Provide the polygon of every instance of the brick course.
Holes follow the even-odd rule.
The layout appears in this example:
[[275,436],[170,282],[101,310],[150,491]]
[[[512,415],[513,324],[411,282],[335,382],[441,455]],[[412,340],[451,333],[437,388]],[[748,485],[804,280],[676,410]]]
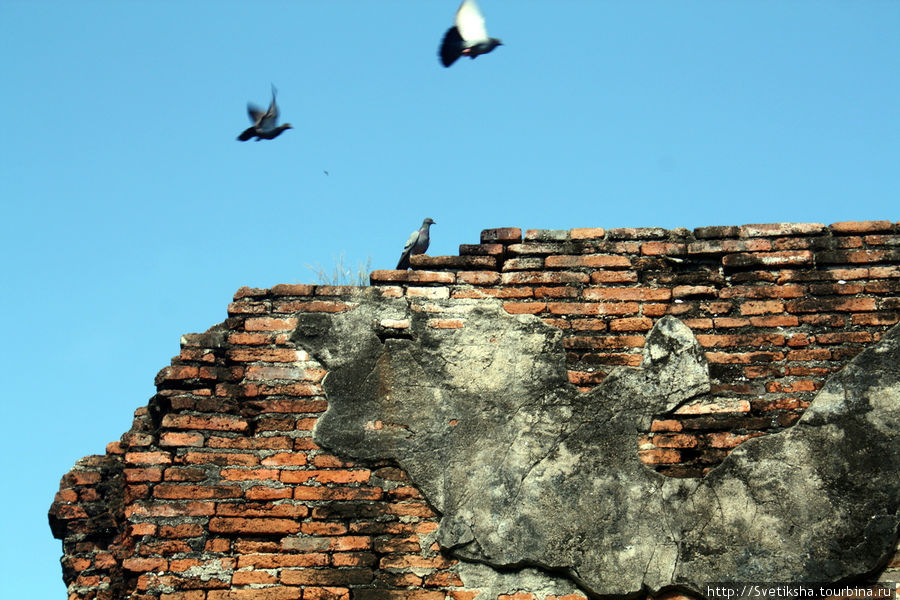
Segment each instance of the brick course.
[[[356,288],[300,284],[237,290],[225,322],[204,333],[183,335],[181,353],[156,376],[157,394],[135,413],[133,427],[103,455],[83,458],[63,479],[50,512],[52,533],[63,541],[63,572],[71,600],[472,599],[479,590],[466,588],[452,560],[433,543],[438,517],[401,470],[390,464],[359,465],[318,448],[310,432],[328,404],[321,387],[326,371],[288,339],[301,313],[352,311]],[[459,257],[413,256],[413,271],[373,271],[370,281],[384,296],[418,298],[498,298],[510,314],[532,314],[561,330],[569,380],[584,391],[597,386],[615,366],[639,364],[645,335],[657,319],[671,313],[691,327],[709,359],[713,390],[709,396],[658,417],[635,440],[635,450],[648,467],[674,477],[701,477],[744,440],[783,430],[795,423],[828,377],[900,319],[900,225],[886,220],[824,224],[770,224],[671,230],[643,228],[548,230],[509,228],[483,230],[478,243],[460,245]],[[584,600],[584,595],[510,590],[503,598]],[[436,312],[427,325],[437,329],[465,327],[465,319],[446,319]],[[900,578],[900,555],[881,577]],[[385,329],[403,330],[409,323],[382,322]]]

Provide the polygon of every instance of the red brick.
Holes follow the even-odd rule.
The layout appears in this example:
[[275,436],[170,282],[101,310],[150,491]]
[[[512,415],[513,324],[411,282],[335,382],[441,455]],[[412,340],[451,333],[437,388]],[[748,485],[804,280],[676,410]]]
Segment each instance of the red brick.
[[171,453],[159,451],[150,451],[146,452],[126,452],[125,457],[125,464],[168,464],[172,462],[172,458]]
[[544,259],[541,257],[536,257],[530,256],[528,257],[512,258],[505,260],[502,266],[502,271],[518,271],[541,270],[544,268]]
[[768,301],[746,301],[741,303],[739,309],[741,315],[755,315],[775,313],[782,313],[785,309],[785,304],[781,301],[770,300]]
[[274,286],[269,290],[272,296],[312,296],[316,290],[316,286],[307,284],[279,284]]
[[503,273],[501,277],[501,285],[544,285],[578,283],[588,283],[589,277],[586,273],[569,272],[565,271],[559,272],[548,272],[540,271],[534,272],[527,271],[523,272],[513,272]]
[[368,482],[371,476],[371,471],[367,469],[348,470],[344,469],[325,469],[323,470],[299,470],[281,471],[281,480],[286,483],[306,483],[312,481],[316,481],[320,483],[334,483],[338,484],[357,483],[363,483]]
[[304,588],[303,600],[349,600],[350,596],[349,588],[329,586],[313,587],[308,586]]
[[231,590],[211,590],[207,592],[206,600],[301,600],[303,595],[303,588],[299,587],[272,586],[258,588]]
[[538,287],[534,289],[534,296],[537,298],[575,298],[579,296],[580,292],[579,288],[572,286],[563,286],[559,287]]
[[237,362],[252,362],[256,361],[277,362],[296,362],[298,359],[298,351],[287,348],[277,348],[241,347],[227,350],[226,357],[230,360]]
[[716,296],[717,292],[716,288],[710,286],[694,285],[680,285],[674,287],[672,291],[672,297],[677,298],[683,298],[695,296]]
[[639,317],[637,318],[633,318],[613,319],[609,324],[610,331],[649,331],[653,325],[653,320],[645,317]]
[[851,316],[852,323],[855,325],[872,326],[888,326],[896,324],[900,319],[900,313],[894,313],[884,312],[882,313],[856,313]]
[[[348,530],[348,526],[342,523],[328,522],[305,522],[301,524],[301,533],[314,536],[333,536],[346,534]],[[316,549],[326,550],[330,544],[327,540],[321,540],[324,545]]]
[[288,585],[317,586],[339,585],[343,584],[350,585],[359,585],[371,582],[373,575],[371,569],[359,568],[344,568],[340,569],[330,568],[318,568],[314,569],[285,569],[281,571],[280,578],[281,582]]
[[602,239],[605,235],[605,229],[601,228],[574,228],[569,230],[569,237],[573,240],[596,239]]
[[251,466],[259,464],[259,459],[256,455],[247,453],[230,452],[194,451],[190,451],[179,457],[179,462],[190,464],[199,464],[212,463],[220,465],[234,465]]
[[563,339],[563,344],[565,348],[574,349],[630,348],[642,347],[644,343],[644,337],[633,335],[621,335],[623,336],[594,337],[572,336]]
[[680,256],[687,253],[687,245],[682,243],[655,241],[641,243],[641,254],[649,256],[667,255],[668,256]]
[[677,432],[682,431],[683,427],[681,421],[671,420],[655,420],[651,425],[651,432],[663,432],[668,431]]
[[276,576],[263,571],[253,570],[248,571],[235,571],[232,576],[231,582],[232,586],[242,586],[256,584],[275,584],[279,581]]
[[796,316],[790,315],[774,315],[772,316],[758,316],[750,317],[749,320],[750,324],[757,327],[797,327],[799,324],[799,320]]
[[293,492],[291,488],[287,487],[278,487],[262,485],[259,485],[248,488],[245,492],[245,497],[249,500],[268,500],[287,499],[292,498]]
[[806,250],[800,250],[796,251],[784,251],[749,253],[741,253],[725,255],[722,260],[722,264],[727,267],[776,267],[798,265],[810,265],[814,263],[813,252]]
[[445,569],[451,566],[451,560],[441,555],[430,557],[426,557],[416,554],[406,554],[404,555],[387,555],[380,560],[379,566],[384,569]]
[[183,414],[170,414],[163,415],[162,423],[162,427],[166,428],[242,432],[247,430],[248,426],[247,422],[239,417],[221,414],[215,415],[202,416]]
[[160,600],[206,600],[206,592],[203,590],[183,590],[185,591],[180,591],[168,593],[162,593],[159,597]]
[[881,245],[894,246],[900,244],[900,234],[895,234],[891,235],[865,235],[864,240],[865,244],[872,246],[877,246]]
[[383,494],[381,488],[363,487],[336,487],[314,486],[299,485],[294,488],[294,497],[296,500],[315,501],[349,501],[380,500]]
[[516,242],[522,240],[522,233],[520,228],[514,227],[508,227],[504,228],[499,228],[482,230],[480,238],[481,243],[484,244],[499,242]]
[[820,252],[816,254],[816,261],[821,264],[856,264],[886,262],[894,262],[900,257],[900,253],[893,249],[887,249],[885,250],[839,250],[824,252]]
[[330,539],[329,551],[334,552],[343,552],[369,550],[373,548],[373,539],[369,536],[340,536]]
[[659,434],[657,433],[650,438],[652,443],[658,447],[663,448],[693,448],[697,446],[697,441],[696,437],[692,435],[676,433],[672,434]]
[[203,447],[205,440],[203,435],[199,433],[165,432],[161,432],[159,440],[159,446],[166,446],[189,447]]
[[230,303],[227,307],[227,312],[229,316],[239,315],[262,314],[266,313],[269,309],[266,303],[243,300]]
[[827,349],[805,349],[801,350],[792,350],[787,353],[787,359],[791,361],[804,361],[827,360],[831,360],[831,350]]
[[722,240],[694,242],[687,245],[687,252],[690,254],[717,254],[741,252],[762,252],[772,250],[772,244],[770,240],[764,239],[747,239],[739,240],[727,239]]
[[280,471],[275,469],[229,468],[231,469],[222,469],[219,473],[224,480],[235,481],[266,480],[278,480]]
[[450,293],[449,288],[443,287],[409,287],[406,292],[406,296],[412,298],[422,298],[434,300],[440,300],[449,298]]
[[748,364],[756,362],[770,362],[782,360],[786,357],[782,352],[756,352],[734,353],[706,352],[705,356],[710,363],[723,364]]
[[127,482],[131,483],[144,482],[157,482],[162,480],[162,468],[141,468],[139,469],[124,469],[124,474]]
[[638,281],[638,277],[637,272],[631,270],[625,271],[621,270],[615,271],[607,271],[602,270],[591,272],[590,281],[593,284],[635,283]]
[[153,491],[153,495],[158,498],[175,499],[202,499],[225,498],[236,498],[242,496],[242,492],[241,488],[236,486],[214,485],[163,484],[158,484]]
[[294,452],[282,452],[266,457],[260,463],[265,466],[305,466],[308,461],[306,453]]
[[894,229],[891,221],[845,221],[831,224],[829,228],[836,233],[865,233],[891,231]]
[[583,295],[585,299],[592,300],[621,301],[663,301],[671,299],[672,295],[672,290],[665,288],[654,289],[650,288],[633,288],[611,287],[609,288],[588,288],[584,290]]
[[766,391],[772,393],[788,393],[809,392],[816,391],[819,387],[815,382],[808,380],[797,380],[799,381],[787,382],[783,382],[771,381],[766,384]]
[[752,298],[756,299],[765,298],[794,298],[803,297],[806,293],[805,287],[801,285],[792,284],[788,285],[750,285],[734,286],[722,289],[719,293],[719,297],[724,299],[739,298]]
[[806,235],[820,234],[825,233],[826,229],[825,225],[820,223],[768,223],[764,224],[750,224],[740,226],[738,235],[742,238],[751,237],[766,237],[783,236]]
[[426,326],[433,329],[460,329],[465,327],[465,320],[456,318],[437,318],[433,319],[427,319]]
[[584,318],[582,319],[572,319],[568,321],[562,319],[558,319],[551,323],[549,319],[544,319],[544,322],[565,329],[571,329],[579,331],[603,331],[607,330],[607,324],[602,320],[598,318]]
[[329,563],[329,555],[325,553],[302,553],[298,554],[245,554],[238,557],[236,566],[240,569],[250,568],[255,569],[274,569],[289,568],[318,567],[327,566]]
[[533,288],[529,287],[505,287],[501,288],[481,288],[465,290],[459,290],[453,293],[454,298],[527,298],[533,297]]
[[751,324],[751,320],[746,318],[726,317],[718,317],[712,320],[715,328],[738,328],[747,326]]
[[213,533],[259,535],[284,535],[297,533],[300,528],[298,523],[292,519],[268,518],[237,518],[215,517],[209,521],[209,530]]
[[495,272],[472,271],[468,272],[461,272],[457,274],[457,282],[461,284],[466,284],[482,286],[493,285],[499,284],[500,280],[500,274]]
[[504,246],[501,244],[461,244],[459,247],[459,256],[468,256],[472,255],[476,256],[485,255],[502,255],[504,251]]
[[808,324],[817,326],[838,327],[844,327],[847,322],[846,316],[835,314],[804,314],[799,317],[801,325]]
[[696,337],[701,346],[713,348],[718,347],[734,347],[743,346],[762,347],[774,345],[775,346],[780,346],[785,344],[785,336],[778,334],[748,334],[744,335],[738,334],[723,335],[703,334],[698,334]]
[[137,572],[160,571],[165,571],[168,567],[168,560],[163,558],[152,558],[130,557],[122,560],[122,567],[128,571]]
[[354,305],[339,301],[319,300],[304,301],[287,300],[274,303],[273,311],[277,313],[311,312],[324,313],[337,313],[354,309]]
[[424,581],[424,585],[427,587],[461,587],[465,584],[457,573],[449,571],[439,571],[425,576]]
[[320,468],[351,468],[356,466],[356,463],[328,454],[321,453],[315,455],[312,459],[313,466]]
[[398,270],[378,270],[370,272],[370,278],[373,284],[388,283],[430,283],[451,284],[456,281],[456,276],[452,273],[436,271],[424,271],[414,270],[410,271]]
[[868,312],[876,310],[876,302],[874,298],[860,297],[852,298],[820,298],[789,301],[786,305],[787,311],[791,313],[819,313],[835,311],[842,312]]
[[296,318],[282,318],[260,317],[258,318],[249,318],[244,321],[244,329],[247,331],[271,331],[292,330],[296,328],[298,322]]
[[646,464],[669,464],[681,462],[681,454],[678,450],[672,449],[665,449],[655,448],[657,449],[639,450],[638,453],[640,460]]

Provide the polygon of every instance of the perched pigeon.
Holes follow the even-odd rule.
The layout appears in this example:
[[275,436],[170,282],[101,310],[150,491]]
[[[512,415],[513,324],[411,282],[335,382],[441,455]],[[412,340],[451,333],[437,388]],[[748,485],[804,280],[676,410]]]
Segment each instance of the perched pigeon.
[[247,141],[255,136],[257,142],[261,139],[266,139],[270,140],[276,138],[286,129],[290,129],[293,127],[288,123],[278,125],[279,111],[276,102],[276,90],[273,84],[272,89],[272,99],[268,108],[265,112],[251,103],[248,103],[248,114],[253,125],[241,133],[237,139],[240,141]]
[[500,39],[489,37],[486,30],[484,18],[474,0],[463,0],[456,14],[454,25],[445,34],[439,53],[442,64],[446,67],[450,66],[461,56],[465,55],[473,59],[479,55],[489,53],[496,47],[503,44]]
[[430,218],[425,218],[420,228],[411,234],[405,245],[399,261],[396,268],[399,270],[404,270],[410,268],[409,256],[413,254],[422,254],[427,250],[430,240],[430,225],[436,223]]

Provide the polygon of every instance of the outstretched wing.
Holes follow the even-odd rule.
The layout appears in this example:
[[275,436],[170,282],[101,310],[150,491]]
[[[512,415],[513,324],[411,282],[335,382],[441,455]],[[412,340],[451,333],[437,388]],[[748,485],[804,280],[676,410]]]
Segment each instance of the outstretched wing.
[[488,36],[484,18],[475,1],[473,0],[463,0],[456,14],[455,24],[462,39],[466,42],[479,42],[487,40]]
[[247,108],[249,118],[251,122],[255,125],[259,125],[259,123],[265,115],[265,112],[257,106],[251,103],[248,103]]
[[278,107],[276,101],[276,90],[273,84],[272,89],[272,98],[269,106],[266,112],[261,117],[258,127],[262,130],[271,130],[276,128],[278,123],[279,113]]
[[454,26],[447,31],[443,39],[439,54],[443,66],[448,67],[454,63],[461,55],[464,48],[465,44],[456,26]]

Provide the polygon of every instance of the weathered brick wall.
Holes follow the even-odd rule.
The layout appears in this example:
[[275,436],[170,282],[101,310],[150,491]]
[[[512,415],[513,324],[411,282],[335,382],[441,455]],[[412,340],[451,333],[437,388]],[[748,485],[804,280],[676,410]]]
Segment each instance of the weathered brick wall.
[[[327,405],[321,386],[326,371],[288,338],[301,313],[352,310],[356,289],[330,286],[280,285],[267,290],[242,288],[235,296],[226,321],[203,334],[184,335],[181,353],[157,377],[158,395],[136,412],[133,427],[103,455],[84,458],[63,479],[49,517],[54,535],[63,540],[63,571],[71,599],[187,600],[376,599],[472,600],[480,590],[464,582],[459,564],[441,552],[433,540],[438,518],[401,470],[390,464],[360,466],[316,446],[311,431]],[[877,221],[832,224],[784,224],[668,230],[654,228],[546,230],[493,229],[482,232],[480,244],[461,245],[459,257],[412,257],[413,271],[374,271],[371,282],[384,296],[426,299],[499,297],[508,312],[534,314],[563,331],[570,381],[585,390],[599,383],[615,365],[638,365],[645,334],[657,318],[670,313],[685,321],[706,349],[714,384],[710,397],[658,417],[635,444],[644,462],[671,477],[701,476],[743,440],[790,427],[828,377],[900,319],[900,223]],[[511,589],[497,598],[577,600],[584,595]],[[880,574],[884,580],[900,579],[900,555]],[[457,327],[460,323],[434,315],[432,327]]]

